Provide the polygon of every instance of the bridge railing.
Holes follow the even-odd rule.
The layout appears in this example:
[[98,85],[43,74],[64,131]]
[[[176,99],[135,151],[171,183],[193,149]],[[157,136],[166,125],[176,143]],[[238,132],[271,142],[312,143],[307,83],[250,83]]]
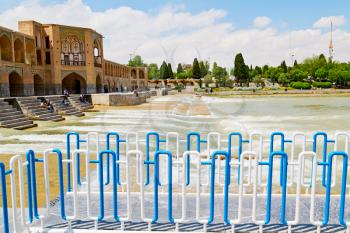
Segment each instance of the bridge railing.
[[[147,222],[151,231],[152,224],[159,223],[160,195],[167,195],[165,207],[167,211],[166,221],[175,225],[175,229],[179,230],[179,224],[194,221],[204,225],[202,230],[206,231],[207,225],[218,221],[231,226],[233,232],[236,224],[243,223],[244,196],[252,197],[251,215],[244,218],[245,223],[249,217],[251,223],[257,224],[262,232],[263,226],[271,223],[272,211],[272,198],[277,195],[281,201],[278,223],[288,226],[290,232],[293,225],[301,224],[301,198],[304,194],[309,196],[309,222],[315,225],[320,232],[320,226],[329,224],[331,191],[336,185],[340,186],[338,224],[348,227],[350,223],[344,216],[348,185],[347,180],[349,134],[345,132],[337,132],[332,139],[324,132],[317,132],[311,137],[299,132],[294,133],[290,140],[283,132],[274,132],[267,137],[261,133],[253,132],[246,137],[237,131],[224,136],[216,132],[210,132],[206,135],[195,132],[189,132],[183,140],[177,132],[170,132],[162,135],[157,132],[148,132],[143,140],[138,133],[132,132],[127,133],[109,132],[104,135],[93,132],[84,135],[77,133],[67,133],[66,153],[57,148],[44,150],[42,158],[38,158],[32,150],[27,151],[25,158],[20,155],[14,156],[10,162],[10,169],[6,170],[4,163],[0,163],[3,232],[19,232],[23,229],[29,229],[39,222],[42,227],[52,214],[68,223],[68,228],[72,227],[71,222],[81,218],[79,209],[80,197],[86,197],[86,215],[88,219],[95,222],[95,231],[101,222],[108,218],[121,223],[121,229],[125,230],[125,222],[132,221],[132,202],[135,201],[134,194],[138,196],[140,212],[136,213],[142,221]],[[40,176],[44,176],[45,208],[39,211],[38,204],[37,181]],[[59,208],[51,208],[51,187],[50,182],[58,178],[59,198]],[[320,189],[324,192],[323,219],[316,219],[315,198]],[[294,214],[291,219],[287,219],[286,206],[288,195],[295,196]],[[195,217],[188,216],[188,207],[186,203],[189,194],[194,194]],[[264,219],[258,219],[258,201],[260,197],[266,198],[265,205]],[[173,199],[175,195],[181,199],[181,206],[178,217],[174,217]],[[94,215],[91,206],[94,196],[98,196],[98,215]],[[54,160],[58,169],[55,179],[50,173],[50,160]],[[203,215],[203,196],[209,197],[208,215]],[[221,196],[223,213],[217,214],[215,199]],[[338,156],[343,161],[338,182],[337,165]],[[42,162],[44,169],[43,174],[38,174],[35,166]],[[112,208],[106,207],[105,198],[112,195]],[[8,197],[11,192],[12,214],[9,219]],[[152,216],[145,216],[149,207],[146,203],[153,203]],[[234,217],[230,205],[232,201],[238,201]],[[275,187],[280,187],[281,193],[272,193]],[[112,216],[106,216],[107,209],[112,209]],[[291,187],[296,189],[290,194],[286,191]],[[121,199],[127,207],[120,209]],[[66,204],[67,198],[71,198],[69,206]],[[7,182],[11,186],[10,190],[6,189]],[[85,155],[85,164],[80,161]],[[10,176],[10,183],[6,180],[6,176]],[[217,219],[220,214],[224,219]],[[23,184],[27,179],[27,187]],[[321,182],[321,186],[317,186],[317,182]],[[70,140],[74,136],[76,141]],[[90,167],[96,165],[95,170]]]

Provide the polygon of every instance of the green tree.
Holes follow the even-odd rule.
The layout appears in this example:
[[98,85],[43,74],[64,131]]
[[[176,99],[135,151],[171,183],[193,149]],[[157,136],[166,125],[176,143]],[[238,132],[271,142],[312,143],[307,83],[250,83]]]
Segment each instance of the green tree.
[[210,74],[208,74],[204,77],[203,81],[206,87],[209,87],[209,84],[213,83],[213,80]]
[[183,72],[183,68],[181,64],[182,63],[179,63],[177,69],[177,73],[182,73]]
[[324,54],[320,54],[319,59],[321,61],[324,63],[327,63],[327,60]]
[[284,73],[281,67],[269,67],[267,71],[266,70],[265,75],[273,84],[277,82],[278,82],[278,78],[280,73]]
[[256,75],[254,78],[253,76],[252,82],[256,84],[258,86],[260,86],[264,87],[264,85],[265,85],[263,76],[260,74]]
[[190,69],[186,69],[185,72],[184,72],[187,79],[192,79],[193,77],[193,70],[191,67]]
[[128,66],[135,67],[145,67],[147,66],[143,61],[140,55],[137,55],[135,56],[131,59],[129,60],[128,65]]
[[148,65],[148,77],[150,80],[155,79],[159,79],[159,72],[158,65],[154,63],[152,63]]
[[168,63],[168,77],[171,79],[175,78],[174,77],[174,75],[172,69],[171,63]]
[[280,73],[278,76],[278,83],[282,85],[283,86],[287,86],[287,85],[289,81],[288,75],[285,73]]
[[300,69],[296,68],[294,68],[290,73],[290,77],[292,82],[301,82],[308,78],[308,73]]
[[298,64],[297,60],[295,60],[293,66],[296,67],[298,66]]
[[261,67],[257,66],[255,66],[254,70],[255,70],[257,74],[262,74],[262,70]]
[[216,81],[216,86],[225,86],[227,79],[227,72],[225,68],[218,66],[216,62],[214,62],[213,67],[212,74],[214,77]]
[[328,76],[328,72],[326,68],[322,67],[320,68],[318,68],[315,73],[315,76],[319,81],[326,80],[327,76]]
[[262,69],[262,74],[265,74],[267,71],[269,67],[268,65],[264,65]]
[[287,73],[288,70],[285,60],[283,60],[280,66],[280,68],[284,71],[282,72]]
[[193,78],[196,79],[200,79],[201,77],[201,75],[199,63],[196,57],[193,62],[192,68]]
[[244,59],[242,53],[238,53],[235,58],[234,63],[234,75],[238,83],[242,84],[243,83],[247,83],[249,80],[249,67],[245,64]]
[[160,68],[160,79],[163,79],[164,80],[169,78],[168,67],[168,66],[164,60]]
[[202,61],[201,60],[199,64],[200,68],[201,78],[204,78],[208,72],[207,68],[204,62]]

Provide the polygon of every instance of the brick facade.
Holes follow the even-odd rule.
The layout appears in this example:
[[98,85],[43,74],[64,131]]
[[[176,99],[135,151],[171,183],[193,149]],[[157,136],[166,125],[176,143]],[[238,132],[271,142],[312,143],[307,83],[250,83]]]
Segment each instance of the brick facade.
[[18,23],[20,31],[16,32],[6,28],[0,27],[0,97],[15,96],[46,95],[61,94],[65,88],[72,93],[88,93],[115,92],[123,90],[131,91],[134,89],[147,87],[147,69],[143,67],[130,67],[104,59],[103,36],[92,29],[66,26],[53,24],[43,24],[33,21],[21,21]]

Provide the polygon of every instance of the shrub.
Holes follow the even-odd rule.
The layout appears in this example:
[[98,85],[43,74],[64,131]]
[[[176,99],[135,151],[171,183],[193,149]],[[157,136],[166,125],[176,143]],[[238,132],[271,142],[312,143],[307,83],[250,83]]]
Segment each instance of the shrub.
[[307,82],[291,82],[289,86],[295,89],[311,89],[311,84]]
[[332,83],[330,82],[316,82],[316,81],[312,83],[312,86],[316,88],[330,88],[332,87]]

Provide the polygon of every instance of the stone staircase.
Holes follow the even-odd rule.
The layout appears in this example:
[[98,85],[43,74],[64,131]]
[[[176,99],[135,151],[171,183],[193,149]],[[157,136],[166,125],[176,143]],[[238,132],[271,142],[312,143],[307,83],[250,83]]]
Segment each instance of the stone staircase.
[[66,104],[62,104],[63,96],[48,96],[44,98],[53,105],[55,112],[56,112],[61,115],[71,115],[75,116],[80,117],[85,115],[82,111],[71,105],[70,101],[66,101]]
[[34,127],[38,126],[36,125],[38,124],[34,124],[32,120],[28,119],[23,113],[12,106],[7,102],[3,100],[0,100],[0,126],[6,128],[11,128],[21,130]]
[[69,99],[69,100],[73,107],[74,107],[80,110],[81,111],[86,111],[95,107],[90,103],[87,100],[85,103],[81,102],[78,95],[74,95],[67,98]]
[[41,100],[34,97],[24,97],[20,98],[17,98],[17,101],[22,110],[23,113],[31,119],[36,120],[51,121],[55,121],[55,122],[64,120],[65,118],[55,112],[51,112],[45,108],[41,107]]

